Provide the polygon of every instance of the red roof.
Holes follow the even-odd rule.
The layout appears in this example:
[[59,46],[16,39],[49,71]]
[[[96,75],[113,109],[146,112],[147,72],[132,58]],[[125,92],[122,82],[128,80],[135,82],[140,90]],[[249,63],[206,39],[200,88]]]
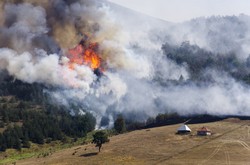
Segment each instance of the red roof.
[[196,131],[201,132],[211,132],[211,130],[207,129],[209,128],[203,127],[198,130]]

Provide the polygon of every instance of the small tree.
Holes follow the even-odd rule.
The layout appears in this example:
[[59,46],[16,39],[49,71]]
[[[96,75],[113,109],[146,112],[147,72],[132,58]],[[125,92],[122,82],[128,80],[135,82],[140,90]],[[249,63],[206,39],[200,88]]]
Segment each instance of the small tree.
[[108,137],[106,133],[102,131],[100,131],[96,132],[93,136],[93,140],[92,143],[96,144],[96,147],[99,147],[99,152],[100,152],[102,145],[103,144],[107,142],[109,142],[109,141]]
[[122,133],[126,132],[126,126],[125,121],[122,115],[119,115],[115,121],[114,124],[114,128],[117,132],[118,133]]
[[22,143],[24,148],[30,148],[31,144],[30,144],[28,136],[28,132],[26,132],[25,131],[24,136],[22,140]]

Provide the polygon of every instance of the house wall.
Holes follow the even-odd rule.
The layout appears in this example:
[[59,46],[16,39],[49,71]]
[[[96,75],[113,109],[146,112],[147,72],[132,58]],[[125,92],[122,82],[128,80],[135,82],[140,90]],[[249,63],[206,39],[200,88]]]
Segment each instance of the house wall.
[[192,133],[189,131],[185,131],[187,130],[183,131],[185,130],[181,131],[176,132],[179,134],[183,134]]
[[211,135],[211,132],[201,131],[197,131],[197,135],[204,136]]

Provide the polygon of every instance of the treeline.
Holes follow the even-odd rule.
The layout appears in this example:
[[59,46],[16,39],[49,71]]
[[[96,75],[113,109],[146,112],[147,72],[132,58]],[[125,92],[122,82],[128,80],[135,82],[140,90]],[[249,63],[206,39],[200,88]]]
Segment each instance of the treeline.
[[206,114],[196,115],[183,116],[179,115],[176,113],[166,113],[164,114],[158,114],[155,118],[151,117],[146,121],[145,128],[157,127],[160,126],[176,124],[181,123],[187,122],[188,124],[192,124],[203,123],[219,121],[226,118],[225,116],[215,116]]
[[48,101],[49,98],[47,98],[46,94],[44,91],[44,89],[48,89],[52,87],[45,86],[41,84],[35,83],[31,84],[23,82],[14,78],[14,77],[7,75],[3,72],[0,72],[0,74],[2,77],[0,79],[0,96],[7,96],[12,95],[19,99],[27,101],[30,101],[35,102],[40,104]]
[[4,128],[3,133],[0,133],[0,150],[4,151],[8,148],[14,148],[19,150],[23,147],[29,147],[29,141],[34,143],[41,144],[48,143],[54,140],[59,140],[64,141],[68,137],[77,138],[86,136],[87,133],[94,130],[96,122],[95,118],[89,113],[87,113],[84,115],[70,115],[63,107],[59,107],[48,105],[45,107],[40,107],[34,108],[34,105],[22,102],[10,104],[10,103],[1,104],[0,111],[0,127]]
[[188,124],[192,124],[203,123],[219,121],[228,117],[230,116],[216,116],[204,114],[200,115],[195,115],[183,116],[179,115],[176,113],[166,113],[162,114],[158,114],[156,117],[149,117],[146,122],[132,121],[129,120],[124,118],[120,115],[116,118],[114,125],[115,123],[114,129],[115,129],[117,133],[122,133],[125,131],[123,130],[130,131],[141,129],[157,127],[162,126],[175,124],[187,122]]
[[13,148],[19,150],[21,150],[22,146],[24,148],[28,148],[30,147],[30,143],[29,140],[28,135],[23,133],[23,129],[19,126],[17,125],[13,125],[15,126],[8,126],[8,128],[1,134],[0,132],[0,151],[4,151],[8,148]]

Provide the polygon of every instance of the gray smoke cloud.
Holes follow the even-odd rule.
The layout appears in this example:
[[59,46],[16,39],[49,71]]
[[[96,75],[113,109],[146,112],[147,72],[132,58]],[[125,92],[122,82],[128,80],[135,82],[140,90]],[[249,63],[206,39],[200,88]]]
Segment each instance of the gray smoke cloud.
[[[200,74],[204,77],[209,77],[210,81],[206,82],[193,81],[189,63],[179,63],[167,57],[161,46],[167,42],[174,48],[187,40],[205,50],[210,51],[216,56],[225,56],[230,52],[235,52],[244,61],[248,58],[249,26],[249,17],[243,15],[239,17],[200,19],[194,20],[180,24],[174,24],[151,18],[104,1],[77,0],[73,1],[64,0],[46,1],[26,0],[22,2],[13,3],[1,3],[0,25],[0,70],[5,70],[17,79],[30,83],[36,82],[56,87],[53,91],[47,91],[56,103],[68,106],[73,102],[78,102],[80,113],[83,109],[95,115],[99,125],[102,117],[107,117],[110,121],[109,126],[111,126],[117,114],[121,113],[130,119],[139,120],[144,120],[159,113],[172,112],[177,112],[182,115],[193,114],[201,114],[205,113],[219,115],[249,115],[248,109],[250,106],[249,87],[238,81],[225,71],[220,71],[214,68],[204,69]],[[69,68],[69,60],[66,52],[78,44],[84,35],[88,35],[92,42],[99,42],[100,55],[108,67],[100,78],[86,65],[76,65],[74,69]]]
[[170,33],[168,38],[172,43],[179,44],[184,41],[188,41],[192,44],[197,45],[202,48],[210,51],[216,54],[223,54],[236,53],[239,58],[245,60],[249,55],[250,50],[248,45],[250,40],[249,32],[250,26],[250,17],[246,15],[242,14],[238,16],[214,16],[207,18],[203,17],[190,20],[190,21],[170,26],[167,29]]

